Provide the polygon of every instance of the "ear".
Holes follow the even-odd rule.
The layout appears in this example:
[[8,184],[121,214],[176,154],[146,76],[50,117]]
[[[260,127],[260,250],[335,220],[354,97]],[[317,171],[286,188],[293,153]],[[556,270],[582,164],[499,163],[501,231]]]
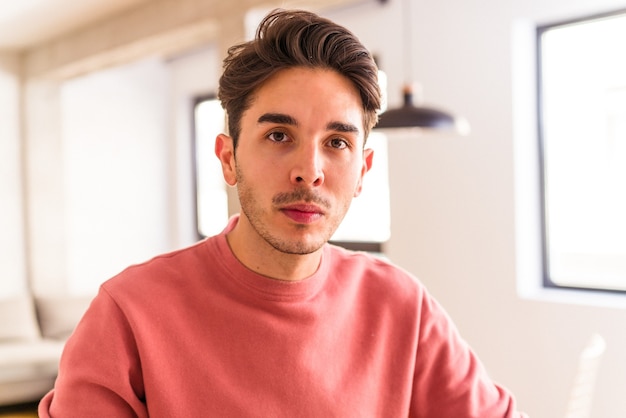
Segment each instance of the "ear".
[[236,168],[233,139],[229,136],[224,134],[220,134],[216,137],[215,144],[215,153],[220,161],[223,173],[224,179],[228,185],[233,186],[237,183],[236,176]]
[[361,170],[360,176],[355,190],[354,197],[360,196],[362,190],[363,180],[366,173],[371,169],[373,161],[374,153],[374,149],[365,149],[363,155],[363,164]]

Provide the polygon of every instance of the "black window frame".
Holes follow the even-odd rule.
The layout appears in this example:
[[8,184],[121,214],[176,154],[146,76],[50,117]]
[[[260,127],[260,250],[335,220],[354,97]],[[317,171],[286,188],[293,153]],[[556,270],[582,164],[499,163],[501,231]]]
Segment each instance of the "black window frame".
[[567,285],[557,283],[550,277],[550,258],[548,240],[549,232],[547,223],[546,178],[546,165],[544,129],[543,84],[543,49],[542,38],[543,34],[552,29],[560,27],[618,16],[626,14],[626,7],[614,10],[586,15],[539,25],[537,25],[535,33],[536,69],[536,112],[539,168],[540,215],[542,287],[552,289],[564,289],[604,294],[626,294],[626,290],[608,288]]
[[190,147],[191,151],[192,186],[193,194],[193,209],[192,218],[194,222],[194,228],[197,240],[201,240],[208,237],[200,231],[200,223],[198,203],[199,203],[198,194],[198,163],[197,154],[198,156],[197,146],[198,136],[196,128],[197,117],[196,116],[196,108],[203,102],[217,99],[217,94],[212,92],[195,96],[191,99],[191,136],[192,146]]

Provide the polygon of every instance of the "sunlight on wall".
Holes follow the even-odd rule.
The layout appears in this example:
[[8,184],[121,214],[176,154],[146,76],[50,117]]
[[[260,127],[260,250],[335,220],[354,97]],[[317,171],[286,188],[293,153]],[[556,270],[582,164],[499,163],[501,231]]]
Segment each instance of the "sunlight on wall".
[[65,192],[68,234],[67,251],[68,287],[71,293],[93,293],[101,283],[130,264],[140,262],[168,249],[168,212],[167,103],[168,73],[159,60],[147,60],[68,81],[62,87],[61,95]]
[[[0,277],[0,297],[24,290],[26,286],[25,260],[23,234],[24,219],[23,214],[21,182],[19,123],[18,107],[19,101],[19,81],[17,75],[4,65],[4,60],[0,56],[0,232]],[[8,63],[17,67],[17,61]]]

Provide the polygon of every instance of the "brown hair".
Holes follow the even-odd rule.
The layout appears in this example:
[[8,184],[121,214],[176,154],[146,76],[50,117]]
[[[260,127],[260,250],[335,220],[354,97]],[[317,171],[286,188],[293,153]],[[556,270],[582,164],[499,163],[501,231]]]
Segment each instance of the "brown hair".
[[376,65],[369,52],[352,32],[333,22],[308,11],[296,10],[291,11],[276,9],[268,14],[259,25],[254,40],[230,47],[223,66],[223,73],[219,82],[218,96],[228,116],[228,129],[236,147],[240,131],[241,117],[251,104],[253,93],[270,77],[282,69],[293,67],[324,68],[332,69],[351,80],[359,92],[363,106],[365,139],[377,121],[377,112],[381,105],[381,94],[378,82]]

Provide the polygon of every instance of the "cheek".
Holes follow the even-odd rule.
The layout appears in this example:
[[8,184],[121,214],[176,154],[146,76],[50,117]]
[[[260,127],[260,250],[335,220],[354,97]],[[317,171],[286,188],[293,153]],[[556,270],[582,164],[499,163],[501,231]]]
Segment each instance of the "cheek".
[[[244,186],[249,192],[260,198],[263,196],[271,196],[279,190],[278,180],[282,175],[277,166],[264,163],[263,164],[260,159],[251,163],[248,161],[240,162],[237,166],[237,179],[239,184]],[[285,187],[283,183],[283,188]]]

